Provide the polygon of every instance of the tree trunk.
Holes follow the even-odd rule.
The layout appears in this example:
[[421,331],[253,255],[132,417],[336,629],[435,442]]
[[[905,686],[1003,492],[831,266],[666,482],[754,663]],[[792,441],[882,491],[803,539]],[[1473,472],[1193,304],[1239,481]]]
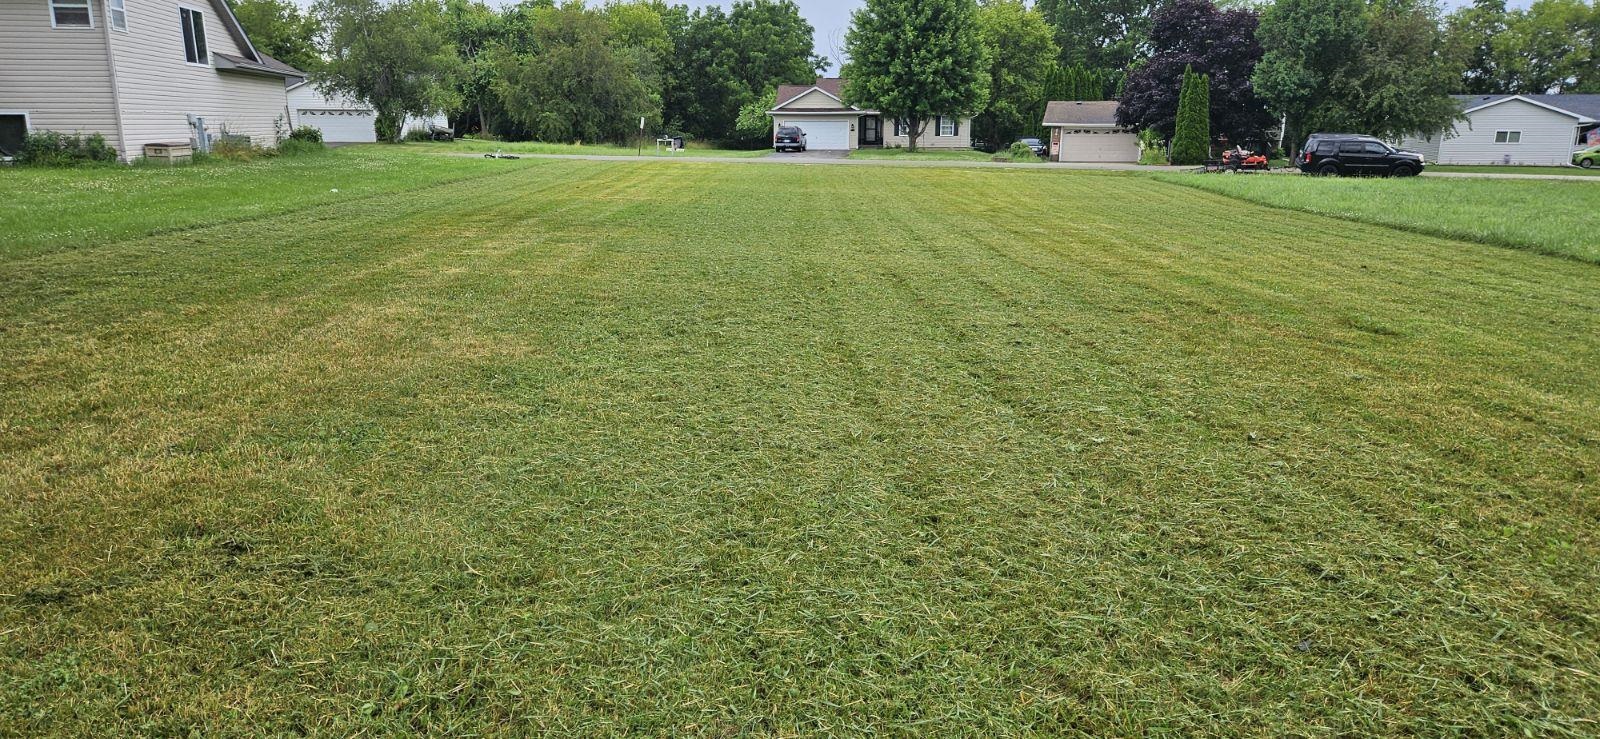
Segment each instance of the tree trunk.
[[481,96],[476,102],[479,130],[480,134],[491,134],[487,119],[484,114]]
[[908,150],[913,152],[917,151],[918,143],[920,136],[922,122],[918,119],[912,118],[908,120]]

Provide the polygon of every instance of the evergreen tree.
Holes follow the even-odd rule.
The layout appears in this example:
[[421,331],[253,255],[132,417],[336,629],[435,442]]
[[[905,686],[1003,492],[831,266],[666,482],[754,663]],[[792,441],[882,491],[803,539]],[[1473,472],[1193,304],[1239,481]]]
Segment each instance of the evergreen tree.
[[1172,163],[1179,165],[1190,165],[1203,163],[1210,156],[1209,76],[1194,73],[1191,68],[1186,67],[1183,76],[1171,155]]

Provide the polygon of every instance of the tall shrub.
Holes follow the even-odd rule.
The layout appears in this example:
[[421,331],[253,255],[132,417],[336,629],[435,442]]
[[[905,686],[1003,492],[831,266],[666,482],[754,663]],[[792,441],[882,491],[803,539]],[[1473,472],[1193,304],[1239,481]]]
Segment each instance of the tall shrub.
[[1181,89],[1171,156],[1173,165],[1190,165],[1203,163],[1210,155],[1209,76],[1194,73],[1191,68],[1185,68]]

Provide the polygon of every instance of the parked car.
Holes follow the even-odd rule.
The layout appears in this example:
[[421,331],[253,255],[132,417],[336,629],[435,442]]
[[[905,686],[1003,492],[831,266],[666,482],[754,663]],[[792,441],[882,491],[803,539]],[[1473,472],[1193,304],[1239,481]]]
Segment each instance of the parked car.
[[1047,153],[1047,148],[1040,138],[1025,137],[1018,139],[1017,143],[1025,144],[1033,152],[1035,156],[1044,157]]
[[779,126],[774,136],[774,149],[778,152],[789,150],[802,152],[806,150],[806,135],[803,130],[795,126]]
[[1419,174],[1425,167],[1424,157],[1419,153],[1399,150],[1372,136],[1353,134],[1312,134],[1307,141],[1297,166],[1304,172],[1322,175],[1347,175],[1370,174],[1385,176],[1409,176]]
[[1600,144],[1575,152],[1572,157],[1572,164],[1586,169],[1591,168],[1600,162]]

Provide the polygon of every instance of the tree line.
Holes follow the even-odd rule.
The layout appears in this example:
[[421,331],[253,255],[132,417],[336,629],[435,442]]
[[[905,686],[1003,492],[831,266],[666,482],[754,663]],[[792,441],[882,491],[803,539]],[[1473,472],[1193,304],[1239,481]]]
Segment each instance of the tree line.
[[[934,115],[973,114],[973,138],[1002,146],[1020,136],[1039,133],[1043,104],[1050,99],[1119,99],[1119,123],[1174,135],[1187,71],[1206,81],[1210,131],[1240,142],[1264,142],[1280,126],[1289,142],[1313,130],[1355,130],[1389,137],[1440,130],[1460,113],[1449,93],[1600,92],[1600,9],[1588,0],[1535,0],[1527,9],[1508,9],[1503,0],[1481,0],[1448,14],[1431,0],[1184,0],[1005,0],[869,0],[853,17],[845,42],[846,100],[890,114],[917,134]],[[813,30],[791,0],[736,0],[728,10],[670,5],[662,0],[614,2],[598,7],[531,0],[497,9],[475,0],[321,0],[304,12],[288,0],[239,0],[235,12],[262,49],[311,73],[317,84],[370,102],[387,132],[405,115],[448,111],[458,130],[511,138],[596,141],[628,139],[643,117],[651,128],[734,145],[766,141],[776,85],[808,83],[829,61],[812,53]]]

